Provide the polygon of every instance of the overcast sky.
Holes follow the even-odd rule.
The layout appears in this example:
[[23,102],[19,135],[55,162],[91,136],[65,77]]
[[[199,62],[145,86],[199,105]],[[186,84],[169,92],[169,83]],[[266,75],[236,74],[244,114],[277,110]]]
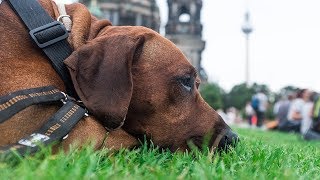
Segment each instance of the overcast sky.
[[[320,91],[320,51],[320,0],[229,0],[203,0],[202,21],[204,27],[203,32],[203,38],[206,42],[206,48],[203,54],[202,64],[204,68],[209,76],[209,81],[215,81],[225,89],[229,90],[235,85],[245,81],[245,39],[241,29],[244,17],[246,9],[250,10],[251,20],[254,30],[250,37],[250,81],[267,84],[272,90],[276,91],[287,85],[292,85],[304,88],[310,88],[314,90]],[[157,0],[160,7],[163,27],[167,19],[167,0]]]

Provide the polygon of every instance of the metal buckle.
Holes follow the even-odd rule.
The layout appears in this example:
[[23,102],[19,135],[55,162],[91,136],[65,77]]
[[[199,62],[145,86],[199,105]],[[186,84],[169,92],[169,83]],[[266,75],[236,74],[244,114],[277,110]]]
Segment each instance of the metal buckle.
[[[68,15],[60,15],[57,19],[57,21],[61,22],[64,17],[65,19],[65,17],[70,19],[70,16]],[[63,22],[62,21],[62,23],[63,23]]]
[[61,93],[63,94],[64,98],[62,99],[61,100],[63,104],[66,104],[69,99],[69,97],[66,93],[62,92]]
[[[61,22],[57,21],[53,21],[55,22],[52,22],[34,29],[32,29],[29,33],[32,38],[37,45],[41,48],[44,48],[55,43],[65,39],[68,37],[68,33],[66,29]],[[47,41],[41,44],[35,35],[35,34],[41,32],[41,31],[45,31],[51,28],[52,28],[57,26],[61,26],[60,27],[64,32],[64,34],[63,35],[59,35],[53,39]]]

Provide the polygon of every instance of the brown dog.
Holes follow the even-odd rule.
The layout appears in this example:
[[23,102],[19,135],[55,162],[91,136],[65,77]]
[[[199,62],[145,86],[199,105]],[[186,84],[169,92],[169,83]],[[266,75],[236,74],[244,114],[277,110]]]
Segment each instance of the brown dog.
[[[138,140],[145,136],[153,141],[155,145],[173,150],[185,150],[189,148],[187,144],[190,140],[200,147],[205,134],[211,134],[211,146],[218,143],[222,146],[228,145],[237,138],[216,112],[203,100],[198,91],[199,81],[196,71],[179,49],[175,45],[152,30],[142,27],[114,27],[106,20],[98,20],[90,14],[86,7],[80,4],[66,5],[67,13],[72,17],[73,25],[68,41],[75,51],[65,62],[71,74],[76,91],[88,109],[92,116],[81,120],[70,133],[68,138],[60,143],[66,150],[71,143],[77,142],[82,144],[88,141],[94,141],[97,148],[104,147],[118,149],[122,147],[129,148],[140,144]],[[53,85],[65,91],[63,83],[51,66],[48,60],[36,46],[31,42],[27,29],[5,1],[0,6],[0,78],[0,96],[22,89]],[[0,124],[0,146],[14,143],[23,137],[38,129],[60,107],[45,105],[37,105],[25,109],[6,122]],[[54,19],[59,15],[55,3],[48,0],[40,0],[41,4]],[[222,133],[224,138],[217,138]],[[216,138],[221,142],[215,142]],[[109,131],[104,127],[109,127]]]

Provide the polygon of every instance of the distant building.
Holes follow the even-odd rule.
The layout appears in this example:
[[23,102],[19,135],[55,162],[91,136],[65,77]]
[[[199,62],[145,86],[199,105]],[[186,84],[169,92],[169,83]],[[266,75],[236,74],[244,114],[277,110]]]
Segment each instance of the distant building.
[[[200,17],[202,5],[202,0],[167,0],[169,13],[166,28],[166,37],[174,43],[181,49],[193,66],[195,66],[203,82],[207,82],[207,76],[204,70],[201,66],[201,54],[205,47],[205,43],[202,39],[202,25],[200,21]],[[148,27],[158,32],[160,27],[160,18],[159,9],[156,3],[156,0],[79,0],[79,2],[85,4],[94,15],[99,18],[104,18],[110,20],[113,25],[136,25]]]
[[85,4],[94,15],[99,18],[107,19],[111,21],[113,25],[129,25],[144,26],[152,29],[159,32],[160,24],[160,18],[159,9],[157,5],[155,0],[79,0],[79,2]]
[[195,66],[202,80],[206,82],[207,80],[207,75],[201,65],[201,54],[205,47],[205,41],[202,40],[202,25],[200,21],[200,17],[202,5],[202,0],[167,0],[169,13],[166,28],[166,37],[176,44],[183,52],[189,60],[193,66]]

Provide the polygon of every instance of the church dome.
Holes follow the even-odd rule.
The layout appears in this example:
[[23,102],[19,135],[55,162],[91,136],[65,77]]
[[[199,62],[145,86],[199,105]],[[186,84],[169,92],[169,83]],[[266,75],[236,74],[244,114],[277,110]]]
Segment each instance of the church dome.
[[158,32],[160,27],[160,19],[159,8],[155,0],[79,0],[79,2],[85,4],[94,15],[101,19],[107,19],[111,21],[113,25],[130,25],[143,26],[148,27]]

